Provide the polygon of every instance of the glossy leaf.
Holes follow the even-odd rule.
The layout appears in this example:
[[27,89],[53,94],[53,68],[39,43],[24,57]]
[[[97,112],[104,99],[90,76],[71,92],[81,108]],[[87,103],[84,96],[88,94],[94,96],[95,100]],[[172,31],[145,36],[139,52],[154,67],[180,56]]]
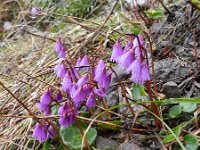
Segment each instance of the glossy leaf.
[[195,111],[195,110],[197,106],[197,104],[193,103],[180,102],[179,104],[182,109],[182,111],[187,112],[191,112]]
[[189,150],[197,150],[198,146],[198,141],[197,137],[191,134],[188,134],[184,136],[184,140],[186,144],[186,149]]
[[133,83],[132,87],[132,91],[133,99],[138,100],[139,100],[148,95],[145,91],[144,86],[142,85],[137,84]]
[[[81,136],[79,128],[78,128],[75,124],[67,128],[65,128],[61,127],[60,132],[60,134],[65,145],[66,145],[71,149],[80,149],[82,144],[82,136]],[[94,143],[95,139],[96,139],[97,133],[96,129],[92,128],[90,128],[86,136],[86,138],[89,144],[92,145]],[[82,123],[81,125],[83,130],[84,131],[85,131],[87,127],[86,125]]]
[[170,108],[169,112],[169,116],[172,118],[174,118],[181,114],[182,111],[180,106],[178,105],[174,105],[174,106]]

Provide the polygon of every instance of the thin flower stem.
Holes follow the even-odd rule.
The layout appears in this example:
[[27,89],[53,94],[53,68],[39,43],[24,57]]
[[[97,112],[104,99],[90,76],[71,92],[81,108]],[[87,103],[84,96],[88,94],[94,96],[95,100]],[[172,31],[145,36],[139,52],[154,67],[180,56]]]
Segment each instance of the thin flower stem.
[[194,28],[193,33],[193,43],[194,53],[196,68],[196,72],[195,77],[197,73],[198,75],[198,66],[199,68],[198,63],[198,55],[197,50],[196,37],[196,32]]
[[[107,109],[109,108],[105,97],[103,100],[102,98],[103,106],[106,110]],[[108,110],[107,113],[106,113],[108,118],[111,118],[110,112]]]
[[153,51],[152,46],[152,42],[148,34],[149,33],[144,32],[147,37],[148,40],[150,45],[149,47],[150,47],[151,60],[152,74],[152,79],[153,83],[154,87],[153,85],[154,89],[155,95],[157,95],[157,88],[155,78],[155,73],[154,64]]
[[131,107],[131,103],[130,105],[127,95],[126,97],[126,93],[124,87],[121,82],[121,81],[118,76],[114,69],[110,66],[110,68],[115,75],[117,79],[122,90],[123,96],[124,96],[128,107],[133,117],[135,116],[133,109]]
[[[147,91],[151,102],[152,100],[153,102],[153,98],[152,94],[150,81],[146,81],[146,85]],[[160,115],[158,107],[155,103],[151,103],[152,111],[154,114],[160,118]],[[163,128],[163,126],[162,122],[155,117],[154,118],[155,122],[157,127],[159,128]]]

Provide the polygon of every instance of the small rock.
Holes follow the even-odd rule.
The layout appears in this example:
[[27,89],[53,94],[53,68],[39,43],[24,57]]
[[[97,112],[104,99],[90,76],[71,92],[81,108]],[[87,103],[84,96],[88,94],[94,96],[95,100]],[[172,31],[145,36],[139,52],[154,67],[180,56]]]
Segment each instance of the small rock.
[[109,108],[110,107],[117,105],[119,101],[119,96],[117,91],[113,91],[109,93],[108,93],[106,97],[108,104]]
[[120,144],[116,141],[111,139],[101,137],[100,135],[99,138],[98,136],[96,142],[96,146],[98,149],[105,150],[107,149],[112,150],[116,150],[116,149],[119,145]]
[[171,81],[168,82],[163,85],[163,93],[169,98],[174,98],[182,96],[181,95],[181,93],[179,89],[177,84],[175,82]]
[[[129,78],[129,76],[126,72],[125,69],[124,69],[118,65],[117,65],[113,67],[113,69],[117,74],[118,78],[122,81],[124,81]],[[114,73],[112,73],[111,80],[111,85],[113,85],[117,83],[118,83],[117,77],[116,77]],[[108,94],[112,92],[112,91],[116,91],[119,85],[115,85],[115,86],[110,87],[106,93]]]
[[12,28],[12,26],[11,22],[7,21],[5,21],[3,25],[4,30],[8,30]]
[[191,63],[187,62],[178,60],[175,58],[167,58],[162,60],[156,61],[155,62],[154,66],[155,70],[155,77],[157,81],[173,81],[177,83],[182,81],[186,76],[189,76],[194,66],[194,64],[190,62]]
[[124,143],[120,145],[117,149],[118,150],[147,150],[147,148],[145,148],[145,149],[140,147],[136,144],[132,142],[128,143]]

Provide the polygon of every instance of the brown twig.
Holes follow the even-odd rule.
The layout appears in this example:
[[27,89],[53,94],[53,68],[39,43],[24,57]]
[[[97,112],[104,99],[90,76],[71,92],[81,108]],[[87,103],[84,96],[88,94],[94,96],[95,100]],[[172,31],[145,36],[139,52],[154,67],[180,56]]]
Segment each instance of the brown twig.
[[196,73],[198,73],[198,57],[197,50],[196,37],[196,32],[194,28],[193,33],[193,45],[195,58],[196,68]]
[[111,9],[111,10],[103,23],[100,27],[98,27],[96,31],[87,39],[85,39],[85,40],[77,50],[75,53],[75,57],[76,56],[78,52],[90,42],[93,38],[99,34],[101,30],[109,19],[113,11],[119,0],[116,0],[112,8]]
[[118,76],[114,69],[110,66],[110,68],[115,75],[117,79],[122,90],[123,96],[124,96],[128,107],[133,117],[135,116],[135,115],[130,103],[129,104],[128,96],[127,98],[126,93],[124,87],[121,82],[121,81]]

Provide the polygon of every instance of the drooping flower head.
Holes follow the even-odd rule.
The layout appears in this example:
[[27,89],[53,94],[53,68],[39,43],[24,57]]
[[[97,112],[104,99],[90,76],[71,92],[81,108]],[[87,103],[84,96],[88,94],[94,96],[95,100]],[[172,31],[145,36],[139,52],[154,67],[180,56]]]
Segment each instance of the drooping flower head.
[[104,79],[105,81],[107,77],[107,72],[105,66],[104,69],[103,67],[101,71],[99,68],[99,72],[96,72],[94,79],[95,81],[101,84],[103,81],[104,83]]
[[84,91],[83,87],[81,87],[77,89],[72,96],[72,98],[74,102],[74,103],[78,109],[79,106],[80,108],[81,102],[83,102],[86,96],[86,92]]
[[49,104],[38,103],[38,107],[41,111],[42,112],[46,115],[50,115],[51,113],[51,109]]
[[49,125],[47,134],[47,138],[53,139],[56,135],[56,132],[54,128],[50,125]]
[[57,40],[55,44],[54,49],[56,52],[59,52],[63,50],[63,44],[61,39],[60,38],[58,39]]
[[124,53],[133,47],[131,46],[133,45],[131,40],[129,40],[126,44],[124,49]]
[[[89,59],[88,59],[88,56],[86,55],[81,60],[79,64],[80,66],[84,66],[82,68],[80,68],[80,70],[88,70],[90,68],[88,67],[89,66]],[[85,67],[84,67],[85,66]],[[87,67],[86,67],[87,66]]]
[[128,51],[122,55],[118,60],[119,65],[126,68],[130,66],[129,65],[133,62],[134,58],[133,53],[132,51]]
[[33,15],[40,15],[41,14],[41,10],[40,9],[36,7],[32,7],[31,11],[29,12]]
[[47,138],[47,129],[44,128],[47,126],[44,125],[43,127],[41,124],[37,123],[33,132],[33,137],[41,142],[44,142]]
[[103,71],[103,70],[106,66],[103,60],[99,60],[96,67],[95,68],[95,75],[96,75],[101,72]]
[[96,95],[97,95],[103,98],[106,97],[106,93],[105,93],[104,89],[95,89],[94,91]]
[[119,57],[123,54],[123,51],[121,45],[119,41],[118,41],[114,44],[112,54],[110,60],[113,61],[117,61]]
[[84,74],[77,82],[77,86],[80,87],[84,85],[89,79],[89,78],[88,74]]
[[94,107],[96,105],[96,101],[95,96],[93,93],[94,92],[91,92],[86,102],[86,107],[89,108]]
[[66,54],[64,46],[63,49],[60,51],[59,52],[58,57],[61,58],[66,58]]
[[[60,125],[67,128],[68,127],[74,123],[75,121],[75,116],[73,116],[78,114],[77,110],[72,110],[66,101],[63,105],[62,104],[58,110],[58,114],[60,115],[59,122]],[[73,111],[75,112],[72,112]]]
[[71,80],[69,75],[67,75],[63,78],[62,85],[62,90],[66,92],[67,93],[69,93],[72,87],[72,85]]
[[54,69],[54,71],[58,77],[63,78],[66,74],[67,71],[63,64],[64,63],[60,63],[56,65]]
[[62,100],[63,97],[61,91],[58,91],[54,98],[54,100],[58,102]]
[[42,104],[49,105],[51,102],[51,95],[52,93],[50,89],[48,89],[48,90],[44,92],[40,99],[40,103]]

